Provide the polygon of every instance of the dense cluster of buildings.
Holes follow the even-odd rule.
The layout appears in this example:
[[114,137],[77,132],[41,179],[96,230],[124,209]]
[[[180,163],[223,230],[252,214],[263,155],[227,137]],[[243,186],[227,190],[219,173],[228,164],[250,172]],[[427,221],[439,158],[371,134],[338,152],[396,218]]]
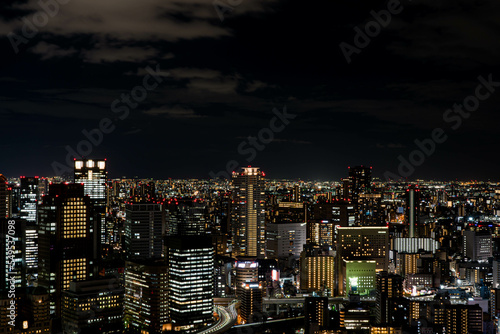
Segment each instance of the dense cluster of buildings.
[[372,168],[360,166],[349,168],[347,177],[337,182],[286,180],[268,180],[260,168],[248,166],[234,172],[231,179],[194,180],[110,179],[107,175],[107,160],[82,159],[74,161],[73,179],[37,177],[0,178],[0,333],[218,333],[250,327],[253,332],[275,332],[280,320],[280,333],[498,333],[500,312],[500,184],[489,182],[384,182],[372,177]]

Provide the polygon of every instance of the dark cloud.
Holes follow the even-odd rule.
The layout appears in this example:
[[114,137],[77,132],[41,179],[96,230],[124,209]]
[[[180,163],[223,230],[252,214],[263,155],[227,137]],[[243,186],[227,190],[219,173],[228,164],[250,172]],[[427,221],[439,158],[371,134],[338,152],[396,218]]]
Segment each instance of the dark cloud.
[[[479,76],[491,74],[500,82],[498,34],[500,7],[494,0],[466,1],[401,2],[404,8],[348,65],[339,47],[340,42],[353,43],[355,25],[362,28],[372,19],[370,12],[386,9],[386,1],[341,1],[331,2],[255,1],[245,0],[225,13],[222,22],[211,1],[110,0],[68,1],[16,55],[7,37],[0,39],[2,47],[0,77],[0,121],[5,124],[2,139],[4,153],[0,161],[1,173],[9,175],[52,174],[51,161],[65,161],[65,146],[75,147],[84,137],[82,131],[98,127],[101,119],[109,117],[117,128],[92,150],[92,156],[107,156],[113,176],[132,175],[163,177],[208,177],[209,170],[224,169],[226,162],[234,159],[246,165],[245,157],[238,155],[238,146],[244,138],[257,135],[275,116],[273,109],[282,110],[285,105],[290,113],[297,115],[252,162],[265,169],[271,177],[317,177],[335,179],[345,175],[345,166],[358,164],[373,165],[376,174],[397,169],[397,157],[412,152],[415,139],[427,138],[434,128],[443,126],[450,138],[415,172],[414,177],[442,178],[495,177],[498,158],[490,153],[495,150],[500,92],[494,94],[454,132],[443,120],[443,112],[474,92]],[[162,82],[123,120],[111,108],[111,103],[143,83],[149,67],[162,69]],[[5,36],[10,32],[22,35],[23,17],[29,20],[41,9],[36,0],[3,2],[0,6],[0,33]]]

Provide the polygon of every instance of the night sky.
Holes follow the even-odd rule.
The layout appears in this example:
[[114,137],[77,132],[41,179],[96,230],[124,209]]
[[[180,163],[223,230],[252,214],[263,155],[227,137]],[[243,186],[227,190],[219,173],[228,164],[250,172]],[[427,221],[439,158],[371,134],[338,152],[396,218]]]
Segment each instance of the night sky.
[[[77,0],[41,1],[58,4],[59,10],[48,15],[35,0],[16,1],[3,0],[0,5],[1,62],[0,73],[0,172],[10,177],[22,175],[56,175],[53,164],[66,165],[67,146],[73,149],[86,138],[82,131],[91,131],[104,121],[110,129],[85,157],[108,158],[109,177],[204,178],[225,169],[229,161],[260,166],[270,178],[291,178],[337,180],[347,175],[347,166],[362,165],[373,166],[374,175],[382,177],[386,170],[398,175],[399,155],[407,159],[417,147],[415,141],[431,138],[434,129],[441,128],[448,138],[407,175],[408,179],[479,180],[499,180],[498,125],[500,121],[500,1],[434,1],[402,0],[387,25],[374,32],[367,45],[350,54],[349,64],[339,44],[355,46],[356,26],[362,30],[375,19],[370,11],[379,12],[396,4],[392,1],[296,1],[216,0],[217,10],[211,0]],[[446,114],[455,121],[444,121],[447,110],[476,94],[480,76],[498,83],[479,91],[490,96],[480,101],[478,108],[457,121],[458,113]],[[238,147],[249,149],[248,136],[258,136],[260,130],[265,138],[270,132],[275,139],[265,144],[259,143],[257,154],[239,154]],[[143,100],[128,106],[119,99],[138,86],[137,92],[147,92]],[[274,122],[281,131],[263,131],[284,108],[290,116],[283,130],[280,121]],[[28,29],[33,20],[39,23],[38,33]],[[147,75],[149,85],[157,88],[145,90],[143,84]],[[156,79],[149,73],[155,70]]]

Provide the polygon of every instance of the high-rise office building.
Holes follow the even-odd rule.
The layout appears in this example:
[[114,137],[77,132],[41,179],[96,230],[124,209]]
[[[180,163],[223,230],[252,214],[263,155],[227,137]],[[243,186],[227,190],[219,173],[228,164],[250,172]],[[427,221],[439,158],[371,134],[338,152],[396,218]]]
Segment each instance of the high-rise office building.
[[84,183],[84,194],[89,196],[96,206],[97,205],[106,206],[107,196],[106,185],[107,181],[106,160],[101,160],[83,159],[83,160],[74,160],[74,183]]
[[249,323],[261,320],[259,317],[261,315],[263,304],[262,302],[263,298],[263,291],[262,286],[258,283],[245,283],[242,288],[241,297],[240,295],[241,302],[240,313],[241,317],[245,323]]
[[34,222],[26,222],[26,226],[24,239],[25,247],[25,260],[27,280],[27,285],[32,286],[38,277],[38,225]]
[[61,314],[61,302],[62,292],[69,289],[70,282],[86,280],[96,276],[97,270],[97,257],[99,245],[96,241],[99,234],[92,213],[92,205],[89,197],[84,195],[84,187],[80,184],[51,184],[49,194],[43,198],[43,202],[39,207],[38,231],[39,237],[39,272],[38,281],[39,285],[46,288],[50,295],[50,313],[59,318]]
[[204,200],[193,198],[182,198],[178,199],[174,198],[168,200],[165,204],[165,223],[167,224],[166,231],[167,235],[171,236],[174,235],[195,235],[206,234],[208,222],[207,215],[208,211],[207,204]]
[[215,219],[220,227],[220,232],[224,235],[228,236],[230,238],[232,233],[231,228],[231,222],[232,216],[231,218],[232,206],[232,195],[228,192],[220,192],[218,198],[218,202],[216,206],[214,214],[216,218]]
[[69,290],[63,292],[62,309],[62,325],[65,333],[72,334],[77,334],[83,331],[88,333],[92,332],[109,334],[116,333],[122,333],[123,329],[123,309],[124,289],[116,278],[109,278],[107,279],[99,279],[87,281],[70,282]]
[[28,282],[32,282],[37,279],[38,273],[38,244],[37,209],[40,199],[39,176],[31,177],[20,176],[20,217],[26,220],[26,266]]
[[340,200],[334,200],[330,202],[321,202],[313,204],[308,207],[310,209],[310,213],[307,217],[308,221],[324,221],[322,220],[331,221],[334,225],[343,226],[354,226],[355,222],[356,214],[355,207],[350,201]]
[[139,262],[127,261],[125,268],[125,286],[124,309],[124,324],[126,329],[132,332],[145,333],[160,333],[169,328],[168,313],[169,308],[168,303],[168,267],[166,263],[163,259],[143,259]]
[[440,247],[440,243],[432,238],[399,238],[397,237],[392,239],[392,250],[396,251],[399,253],[417,253],[422,250],[435,254]]
[[246,283],[253,282],[251,283],[259,282],[258,269],[258,263],[255,258],[247,257],[238,257],[235,263],[235,271],[236,275],[234,289],[235,287],[235,294],[239,297],[244,284]]
[[125,243],[129,258],[162,258],[164,241],[164,229],[162,208],[162,204],[150,203],[132,203],[130,202],[125,205],[126,219],[124,224],[125,236]]
[[216,257],[215,272],[214,277],[215,281],[214,294],[215,297],[227,297],[228,295],[232,295],[231,289],[229,285],[230,281],[229,280],[230,274],[233,268],[232,262],[228,259]]
[[373,259],[377,261],[377,269],[382,270],[387,269],[388,264],[389,246],[389,231],[388,227],[339,227],[337,230],[338,234],[337,238],[337,253],[342,259],[349,260],[368,260]]
[[318,292],[329,295],[332,295],[335,288],[335,258],[329,248],[322,247],[312,244],[307,244],[304,247],[300,260],[300,286],[301,290],[306,290],[310,292]]
[[15,182],[10,182],[7,187],[8,199],[9,212],[8,213],[9,217],[19,217],[20,213],[20,209],[21,203],[20,199],[21,197],[21,193],[20,184]]
[[358,195],[357,212],[357,221],[360,226],[382,226],[386,225],[385,206],[382,202],[382,194],[378,193],[362,193]]
[[370,313],[370,309],[364,306],[359,303],[350,303],[344,306],[340,311],[340,327],[348,330],[355,331],[363,331],[365,334],[370,328],[370,319],[371,321]]
[[485,231],[477,232],[468,230],[463,232],[463,255],[469,258],[473,261],[487,261],[492,255],[492,237],[490,233]]
[[389,263],[389,231],[388,227],[337,227],[337,254],[338,292],[342,295],[346,293],[341,282],[345,281],[345,260],[349,261],[360,260],[376,260],[376,271],[387,271]]
[[491,288],[490,291],[490,297],[489,304],[490,314],[492,318],[497,319],[500,317],[500,289],[498,288]]
[[477,305],[450,305],[446,307],[445,320],[446,318],[446,334],[453,334],[482,333],[483,329],[483,312],[480,306],[476,304]]
[[285,201],[279,203],[272,206],[272,210],[269,210],[269,223],[305,223],[308,219],[308,207],[307,203],[301,202],[283,202]]
[[232,225],[232,251],[233,257],[244,256],[248,256],[262,258],[266,258],[265,213],[265,197],[264,178],[265,174],[257,167],[244,167],[241,171],[233,173],[233,188]]
[[267,224],[267,256],[271,258],[279,258],[293,256],[298,258],[303,249],[303,245],[306,244],[306,223],[285,222],[283,223],[273,223]]
[[390,274],[385,271],[377,273],[376,282],[376,300],[377,304],[376,313],[376,320],[377,324],[388,324],[403,323],[404,321],[408,322],[408,319],[402,319],[400,312],[398,312],[398,303],[403,295],[403,277],[398,275]]
[[355,225],[355,206],[351,203],[347,201],[334,201],[330,203],[317,203],[310,206],[312,207],[310,218],[307,222],[307,239],[309,243],[314,243],[319,245],[334,246],[336,227],[341,226],[346,227]]
[[313,334],[319,331],[327,330],[329,325],[328,297],[306,297],[304,303],[304,308],[305,314],[304,318],[305,322],[305,334]]
[[345,289],[347,297],[351,293],[357,294],[361,296],[364,295],[370,295],[372,291],[376,290],[376,262],[372,260],[358,260],[354,261],[344,260],[346,270],[345,281],[346,287]]
[[313,243],[322,246],[326,246],[333,247],[335,240],[335,232],[337,224],[331,220],[309,220],[307,224],[306,238],[308,243]]
[[26,220],[26,221],[35,222],[37,221],[37,206],[39,199],[39,180],[38,176],[30,177],[20,176],[20,217]]
[[214,273],[214,250],[210,238],[203,236],[177,236],[167,239],[168,257],[169,268],[168,271],[168,284],[169,310],[173,328],[175,330],[191,330],[205,326],[213,321]]
[[83,183],[84,187],[84,194],[89,196],[93,204],[95,217],[99,221],[100,235],[100,240],[101,246],[110,242],[110,229],[106,222],[107,198],[107,177],[106,160],[78,159],[80,160],[74,160],[74,183]]
[[349,174],[347,179],[344,179],[343,192],[343,198],[346,199],[351,200],[354,204],[358,204],[358,199],[360,194],[370,192],[371,190],[371,178],[372,168],[363,166],[357,166],[353,167],[349,167]]

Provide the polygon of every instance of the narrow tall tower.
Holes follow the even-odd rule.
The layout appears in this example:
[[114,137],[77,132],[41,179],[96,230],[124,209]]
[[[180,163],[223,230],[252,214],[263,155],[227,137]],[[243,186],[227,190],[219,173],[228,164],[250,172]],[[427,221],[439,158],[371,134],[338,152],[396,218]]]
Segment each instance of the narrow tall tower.
[[418,218],[419,204],[419,189],[414,186],[410,186],[407,190],[407,212],[406,217],[407,223],[409,227],[409,238],[413,238],[418,236],[416,230],[417,226],[416,226]]
[[100,243],[103,244],[109,243],[110,239],[105,219],[107,202],[107,189],[106,187],[107,179],[106,160],[79,159],[74,161],[74,183],[82,183],[84,186],[84,194],[89,196],[93,204],[95,214],[99,224],[100,234]]
[[25,242],[27,277],[30,286],[32,281],[36,279],[38,275],[38,240],[37,213],[40,196],[39,182],[40,180],[38,176],[30,177],[20,176],[20,217],[26,220]]
[[249,257],[266,258],[265,245],[266,241],[265,232],[265,195],[264,178],[265,174],[257,167],[245,167],[239,172],[233,172],[233,199],[232,222],[232,253],[234,257],[242,256]]
[[20,176],[20,217],[30,222],[37,222],[37,206],[39,198],[39,176],[30,177]]

